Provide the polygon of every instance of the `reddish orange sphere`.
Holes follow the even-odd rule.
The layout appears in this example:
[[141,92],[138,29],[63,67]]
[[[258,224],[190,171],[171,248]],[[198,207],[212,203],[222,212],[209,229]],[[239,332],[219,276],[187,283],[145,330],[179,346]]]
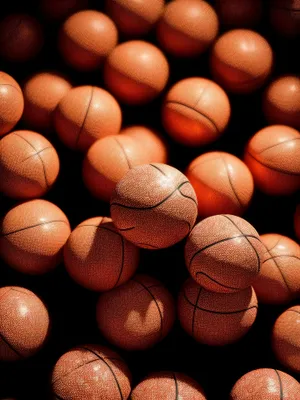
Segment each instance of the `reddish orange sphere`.
[[195,380],[184,374],[176,372],[161,372],[151,373],[134,388],[131,394],[131,400],[147,400],[176,398],[182,400],[206,400],[206,397],[200,385]]
[[268,304],[282,304],[287,303],[300,296],[300,278],[299,274],[300,262],[300,246],[290,238],[277,234],[265,234],[260,237],[267,250],[265,254],[264,259],[261,265],[261,270],[259,275],[253,284],[255,290],[259,301]]
[[299,204],[296,209],[296,211],[294,217],[294,229],[297,237],[300,242],[300,204]]
[[106,62],[104,72],[104,80],[109,90],[118,98],[123,102],[128,104],[135,105],[149,102],[159,95],[164,89],[167,83],[169,76],[169,67],[167,59],[161,51],[155,46],[150,43],[143,41],[128,41],[117,46],[109,56]]
[[300,33],[300,15],[299,17],[300,1],[298,0],[273,0],[270,4],[270,21],[272,25],[278,34],[282,35],[288,38],[296,38]]
[[33,200],[17,205],[7,212],[2,221],[0,232],[0,255],[6,263],[15,269],[21,272],[34,275],[46,273],[56,267],[62,260],[62,255],[63,248],[71,232],[68,220],[64,213],[54,204],[44,200]]
[[214,9],[206,1],[198,0],[174,0],[166,5],[163,15],[158,25],[157,34],[160,45],[168,52],[175,56],[182,57],[187,57],[196,56],[204,52],[214,41],[218,33],[219,24],[217,15]]
[[0,56],[9,61],[14,62],[23,62],[34,58],[41,49],[43,44],[43,34],[41,24],[33,17],[26,14],[11,14],[0,21],[0,40],[1,44],[0,49]]
[[260,239],[258,234],[254,227],[245,220],[237,216],[221,214],[206,218],[197,224],[191,232],[187,240],[185,248],[185,257],[186,265],[193,279],[207,290],[223,293],[230,293],[242,290],[250,286],[255,280],[259,274],[266,250]]
[[173,325],[175,317],[174,302],[172,296],[162,284],[157,280],[149,276],[143,275],[136,275],[133,279],[122,285],[100,295],[98,302],[96,315],[99,329],[106,339],[115,345],[128,350],[140,350],[150,348],[163,339],[170,331]]
[[75,400],[88,399],[107,400],[128,399],[131,391],[131,374],[124,360],[115,352],[103,346],[89,344],[76,347],[61,356],[55,365],[52,374],[52,380],[51,384],[54,397],[59,398],[67,398]]
[[52,120],[53,112],[60,101],[72,87],[68,80],[59,74],[50,72],[44,72],[42,73],[38,73],[29,78],[25,83],[23,90],[24,90],[24,97],[25,105],[23,118],[26,123],[36,129],[48,131],[52,128],[53,122]]
[[41,0],[41,9],[44,15],[48,19],[57,20],[61,20],[66,18],[70,15],[83,9],[88,8],[88,0]]
[[252,173],[255,184],[260,190],[269,195],[289,195],[300,189],[300,135],[298,131],[290,127],[282,125],[273,125],[262,129],[255,134],[250,140],[247,145],[244,158],[247,165]]
[[221,23],[227,27],[238,28],[248,28],[255,25],[260,21],[262,14],[262,0],[216,0],[216,10]]
[[102,217],[96,217],[84,221],[73,230],[64,248],[64,263],[67,270],[71,277],[78,283],[88,289],[99,291],[109,290],[122,284],[129,280],[135,272],[138,266],[139,258],[139,249],[122,237],[117,231],[110,218]]
[[236,215],[242,215],[246,210],[252,198],[254,187],[252,175],[247,166],[238,158],[231,154],[223,152],[210,152],[201,155],[191,162],[187,169],[186,174],[192,185],[197,195],[199,215],[203,217],[226,213]]
[[266,39],[258,33],[251,30],[241,29],[236,29],[225,33],[217,39],[213,47],[211,55],[211,71],[213,76],[218,83],[227,90],[236,93],[249,93],[255,91],[263,85],[271,73],[273,64],[273,54],[272,49]]
[[230,400],[249,400],[252,398],[256,400],[276,400],[280,398],[291,400],[296,400],[300,399],[300,384],[291,376],[281,371],[274,369],[263,368],[251,371],[242,376],[236,383],[232,389],[230,395]]
[[140,1],[132,0],[106,0],[106,7],[108,12],[118,27],[119,31],[128,36],[140,36],[149,32],[162,15],[164,8],[164,0],[138,0]]
[[11,76],[4,72],[0,71],[0,102],[1,106],[0,111],[0,137],[6,133],[12,130],[17,123],[20,119],[22,115],[24,107],[24,100],[22,91],[18,83]]
[[20,287],[9,286],[0,288],[0,334],[1,338],[0,345],[0,361],[13,361],[23,359],[31,356],[38,352],[44,345],[48,336],[50,325],[49,315],[47,309],[42,301],[32,292],[24,288]]
[[197,341],[204,344],[216,346],[226,345],[237,341],[247,333],[255,321],[258,307],[257,300],[254,290],[250,287],[235,293],[216,293],[206,290],[200,286],[190,278],[184,284],[178,298],[178,317],[183,329]]
[[15,131],[4,137],[0,142],[0,191],[10,197],[21,199],[27,199],[40,197],[50,190],[57,178],[59,172],[60,164],[57,152],[50,142],[44,137],[36,132],[28,131]]
[[198,146],[210,143],[218,139],[225,129],[229,121],[231,110],[228,97],[222,88],[212,81],[205,78],[187,78],[178,82],[170,89],[165,98],[162,110],[162,120],[164,127],[171,137],[183,144],[189,146]]
[[117,44],[118,40],[118,34],[117,29],[113,21],[106,15],[100,12],[91,10],[84,10],[70,16],[64,23],[61,30],[59,38],[59,48],[65,61],[73,67],[79,70],[86,71],[90,71],[99,68],[107,57]]
[[274,80],[265,91],[263,101],[263,109],[266,118],[270,124],[278,124],[287,125],[300,130],[300,78],[296,76],[287,75]]
[[62,99],[59,103],[54,114],[54,123],[58,135],[65,145],[72,149],[76,150],[86,151],[96,140],[106,136],[118,134],[121,127],[122,117],[122,113],[119,105],[113,96],[105,90],[97,87],[89,86],[80,86],[70,90]]
[[299,373],[300,371],[300,306],[295,306],[288,309],[279,316],[276,321],[273,328],[272,335],[272,345],[275,355],[280,362],[286,367],[294,372]]

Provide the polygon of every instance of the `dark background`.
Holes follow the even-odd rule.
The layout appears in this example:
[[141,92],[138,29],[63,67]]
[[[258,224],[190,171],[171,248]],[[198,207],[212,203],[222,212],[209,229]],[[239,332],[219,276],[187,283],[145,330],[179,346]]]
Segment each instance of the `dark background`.
[[[98,295],[76,285],[68,276],[62,265],[51,273],[38,277],[26,276],[12,270],[2,262],[0,266],[0,286],[15,285],[26,287],[40,296],[48,306],[52,319],[52,331],[48,343],[40,353],[28,360],[12,363],[0,363],[0,397],[15,397],[19,399],[48,399],[51,370],[59,357],[73,346],[86,343],[108,344],[98,332],[95,317],[95,307]],[[173,330],[165,340],[147,352],[128,352],[116,349],[127,362],[133,373],[133,387],[150,371],[173,370],[187,373],[202,385],[209,399],[227,399],[231,388],[237,379],[250,370],[263,367],[284,369],[274,358],[270,344],[271,329],[276,317],[288,306],[280,307],[260,305],[257,320],[248,334],[238,343],[220,348],[209,347],[196,342],[185,333],[177,321]],[[192,159],[204,152],[211,150],[224,150],[241,157],[247,140],[257,131],[267,125],[261,110],[262,89],[252,95],[243,96],[231,95],[232,115],[230,125],[222,138],[212,145],[201,148],[185,148],[170,141],[170,164],[183,171]],[[59,206],[67,215],[73,228],[87,218],[109,214],[108,204],[92,198],[84,186],[81,177],[81,167],[83,155],[70,151],[60,143],[54,131],[49,137],[59,153],[61,164],[61,171],[56,186],[44,197]],[[34,60],[22,65],[12,64],[0,60],[0,69],[12,75],[21,84],[30,74],[43,70],[55,70],[65,73],[75,85],[94,85],[103,87],[101,70],[91,73],[77,73],[64,64],[57,50],[57,36],[59,24],[46,22],[39,11],[38,2],[18,6],[15,1],[11,1],[4,11],[1,4],[1,17],[12,11],[24,11],[36,16],[42,22],[45,33],[45,45],[41,53]],[[252,204],[244,217],[261,233],[275,232],[295,238],[293,227],[293,214],[300,197],[296,195],[284,198],[271,198],[256,191]],[[147,273],[161,280],[176,298],[181,285],[188,274],[184,264],[183,251],[184,242],[169,249],[157,251],[143,250],[139,272]],[[285,73],[298,73],[300,69],[296,59],[299,52],[299,41],[280,38],[272,30],[268,22],[268,3],[264,2],[264,20],[257,28],[270,42],[275,52],[275,66],[271,79]],[[154,102],[142,107],[123,107],[123,126],[134,124],[145,124],[157,129],[165,135],[161,125],[160,113],[163,95]],[[194,60],[182,60],[169,57],[171,74],[167,89],[178,80],[190,76],[210,76],[207,52]],[[0,195],[0,217],[16,202]],[[90,1],[90,8],[102,10],[103,1]],[[156,43],[155,34],[151,33],[143,39]],[[27,129],[21,121],[15,129]]]

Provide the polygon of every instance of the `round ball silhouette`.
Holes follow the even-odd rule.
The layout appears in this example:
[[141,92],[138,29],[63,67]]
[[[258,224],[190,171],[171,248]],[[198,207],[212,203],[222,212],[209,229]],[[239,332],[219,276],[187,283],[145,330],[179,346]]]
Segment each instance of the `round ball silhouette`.
[[2,220],[0,234],[0,254],[6,263],[18,271],[29,274],[43,274],[55,268],[62,260],[62,255],[63,248],[70,234],[70,226],[66,215],[54,204],[44,200],[33,200],[17,205],[8,211]]
[[236,215],[242,215],[248,207],[251,201],[254,189],[254,184],[252,175],[247,166],[238,158],[231,154],[223,152],[209,152],[201,155],[192,161],[187,169],[186,174],[192,185],[197,195],[199,216],[204,217],[226,213]]
[[271,195],[289,195],[300,189],[300,135],[298,131],[290,127],[282,125],[273,125],[262,129],[255,134],[250,140],[246,148],[244,159],[254,178],[255,186],[265,193]]
[[260,369],[254,370],[247,373],[240,378],[233,387],[230,394],[230,400],[249,400],[252,398],[256,400],[269,400],[283,398],[291,400],[296,400],[299,398],[300,386],[296,379],[286,373],[275,369],[262,368]]
[[62,76],[56,73],[48,72],[41,73],[38,73],[30,77],[26,82],[24,86],[24,98],[25,104],[23,118],[27,125],[32,126],[33,128],[47,131],[52,128],[52,122],[53,112],[60,101],[67,93],[71,88],[71,84]]
[[175,141],[188,146],[198,146],[210,143],[218,139],[226,128],[230,118],[231,110],[228,97],[222,88],[211,80],[204,78],[187,78],[178,82],[170,89],[165,98],[162,109],[162,121],[165,129]]
[[88,8],[88,0],[41,0],[41,9],[44,15],[47,19],[56,20],[61,20],[66,18],[70,15],[83,9]]
[[272,70],[273,60],[273,52],[268,42],[259,34],[251,30],[241,29],[236,29],[225,33],[217,39],[213,47],[211,55],[211,71],[215,80],[226,90],[237,93],[249,93],[255,91],[263,85],[269,76]]
[[198,284],[211,291],[222,293],[230,293],[242,290],[250,286],[255,280],[259,274],[266,250],[260,239],[258,234],[254,227],[245,220],[236,216],[223,214],[210,217],[203,220],[196,225],[188,237],[185,248],[185,262],[191,276]]
[[300,33],[300,22],[299,11],[300,5],[299,0],[273,0],[270,4],[270,21],[273,27],[278,34],[288,38],[296,38]]
[[31,356],[38,352],[44,345],[48,336],[50,323],[48,311],[43,302],[33,292],[21,287],[9,286],[0,288],[0,361],[13,361],[26,358]]
[[248,28],[256,25],[260,21],[262,14],[262,0],[216,0],[216,10],[221,24],[227,27],[236,28]]
[[220,346],[229,344],[237,341],[247,333],[255,321],[258,307],[257,300],[254,290],[250,287],[236,293],[216,293],[205,290],[190,278],[184,284],[178,298],[178,317],[183,329],[197,341],[204,344],[215,346]]
[[70,90],[62,99],[59,103],[54,114],[54,122],[57,133],[65,145],[72,149],[77,149],[85,152],[96,140],[106,136],[118,134],[121,127],[122,117],[122,113],[119,105],[113,96],[105,90],[94,86],[80,86]]
[[43,32],[40,23],[32,16],[25,14],[10,14],[0,21],[0,40],[1,44],[0,51],[0,55],[2,58],[11,62],[24,62],[34,58],[41,49],[43,45]]
[[173,298],[166,288],[157,279],[144,275],[136,275],[133,279],[122,285],[100,295],[97,306],[96,316],[99,329],[103,336],[113,344],[127,350],[143,350],[153,346],[167,336],[173,325],[175,317],[175,310]]
[[6,133],[12,130],[17,123],[20,119],[22,115],[24,107],[24,100],[22,91],[18,83],[11,76],[4,72],[0,71],[0,102],[1,106],[0,113],[0,137]]
[[50,142],[44,137],[36,132],[28,131],[15,131],[5,136],[0,142],[0,174],[1,178],[0,183],[0,191],[10,197],[21,199],[28,199],[40,197],[46,193],[52,187],[56,180],[59,172],[60,164],[57,152]]
[[294,228],[296,235],[300,242],[300,204],[299,204],[296,209],[296,211],[294,215]]
[[259,275],[253,284],[255,290],[259,301],[268,304],[282,304],[287,303],[300,296],[300,278],[299,274],[300,262],[300,246],[294,241],[288,237],[277,234],[265,234],[260,237],[267,250],[261,265],[261,270]]
[[286,367],[294,372],[299,373],[300,371],[300,306],[295,306],[288,309],[281,314],[277,319],[274,325],[272,333],[272,345],[274,353],[278,360]]
[[131,400],[145,400],[177,398],[181,400],[206,400],[206,398],[202,388],[195,380],[184,374],[176,372],[167,371],[165,372],[161,372],[151,373],[134,388],[131,394]]
[[217,15],[214,9],[206,1],[198,0],[174,0],[166,5],[163,15],[157,27],[157,34],[158,40],[163,49],[174,56],[183,57],[189,57],[196,56],[204,52],[214,41],[218,33],[219,24]]
[[128,41],[117,46],[111,53],[107,59],[104,70],[104,80],[110,92],[123,102],[132,105],[144,104],[149,102],[159,95],[164,89],[167,83],[169,76],[169,66],[166,58],[160,49],[150,43],[143,41]]
[[109,290],[122,284],[129,280],[135,272],[138,266],[139,258],[139,249],[121,236],[113,225],[111,218],[101,217],[96,217],[84,221],[73,230],[64,248],[64,263],[67,270],[71,277],[79,284],[88,289],[99,291]]
[[75,69],[83,71],[90,71],[99,68],[117,44],[118,40],[118,34],[117,29],[113,21],[106,15],[100,12],[92,10],[84,10],[71,15],[64,23],[60,32],[59,41],[59,49],[65,61]]
[[52,393],[58,398],[72,398],[73,400],[90,399],[105,400],[128,399],[131,391],[131,374],[124,360],[115,352],[103,346],[89,344],[73,348],[61,356],[55,365],[52,374]]
[[140,247],[151,249],[156,249],[169,247],[183,239],[191,230],[196,220],[198,208],[197,204],[196,195],[189,181],[180,171],[166,164],[153,163],[140,166],[130,169],[117,185],[112,195],[110,206],[111,215],[115,225],[124,237]]
[[276,79],[271,83],[265,91],[263,101],[263,108],[265,116],[270,124],[278,124],[287,125],[300,130],[300,78],[292,75],[287,75]]
[[164,0],[138,0],[140,1],[132,0],[107,0],[106,5],[107,11],[118,27],[119,31],[128,36],[140,36],[149,32],[162,15],[164,8]]

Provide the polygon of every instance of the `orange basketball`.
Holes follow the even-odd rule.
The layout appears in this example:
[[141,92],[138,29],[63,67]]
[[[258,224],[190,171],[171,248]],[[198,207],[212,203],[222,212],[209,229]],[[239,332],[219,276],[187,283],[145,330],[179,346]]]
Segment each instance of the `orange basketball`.
[[0,174],[1,178],[0,183],[0,191],[10,197],[21,199],[27,199],[40,197],[50,190],[57,178],[60,166],[58,155],[55,149],[47,139],[38,133],[30,131],[15,131],[4,137],[0,142]]
[[259,275],[253,284],[255,290],[259,301],[263,303],[272,304],[282,304],[287,303],[300,296],[300,277],[299,273],[300,263],[300,246],[290,238],[277,234],[265,234],[260,237],[267,250],[265,254],[264,259],[261,265],[261,270]]
[[138,0],[140,1],[132,0],[107,0],[106,5],[107,11],[118,27],[119,31],[128,36],[140,36],[149,32],[162,15],[164,8],[164,0]]
[[248,207],[251,201],[254,189],[254,184],[252,175],[247,166],[238,158],[231,154],[223,152],[209,152],[199,156],[191,162],[187,169],[186,174],[192,185],[197,195],[199,215],[203,217],[226,213],[236,215],[242,215]]
[[178,317],[183,329],[197,341],[204,344],[217,346],[226,345],[237,341],[247,333],[255,321],[258,307],[257,300],[254,290],[250,287],[236,293],[216,293],[205,290],[190,278],[184,284],[178,298]]
[[131,391],[131,374],[124,360],[115,352],[103,346],[89,344],[75,347],[70,350],[61,356],[54,366],[51,385],[54,398],[85,399],[109,400],[124,399],[128,399]]
[[242,290],[250,286],[255,280],[259,274],[266,249],[262,243],[257,232],[252,225],[245,220],[236,216],[223,214],[206,218],[196,225],[188,237],[185,248],[185,258],[186,264],[191,276],[198,284],[211,291],[222,293],[230,293]]
[[282,125],[273,125],[265,128],[257,132],[249,141],[245,153],[245,161],[253,175],[255,185],[263,192],[270,195],[289,195],[300,189],[300,135],[298,131],[290,127]]
[[230,395],[230,400],[250,400],[251,398],[257,400],[279,399],[298,400],[300,392],[300,384],[291,376],[281,371],[274,369],[263,368],[251,371],[242,376],[236,383],[232,389]]
[[86,151],[96,140],[109,135],[114,135],[119,133],[121,127],[122,117],[122,113],[119,105],[113,96],[105,90],[97,87],[89,86],[80,86],[70,90],[62,99],[59,103],[54,114],[54,123],[58,135],[65,145],[72,149]]
[[64,263],[67,270],[71,277],[79,284],[89,289],[99,291],[109,290],[122,284],[129,280],[135,272],[138,266],[139,258],[139,249],[121,236],[113,225],[111,218],[101,217],[95,217],[82,222],[72,232],[64,248]]
[[142,400],[165,399],[174,398],[182,400],[206,400],[206,397],[200,385],[194,380],[185,374],[176,372],[156,372],[149,375],[134,388],[131,394],[131,400]]
[[124,237],[140,247],[151,249],[157,249],[171,246],[184,238],[190,231],[194,225],[197,217],[197,204],[196,195],[189,181],[180,171],[166,164],[153,163],[140,166],[130,169],[127,173],[117,185],[112,195],[110,206],[111,214],[115,225]]
[[300,204],[299,204],[296,209],[296,211],[294,217],[294,229],[299,241],[300,241]]
[[293,306],[281,314],[277,319],[274,325],[272,335],[272,345],[275,355],[280,362],[286,367],[294,372],[299,373],[300,371],[300,306]]
[[236,28],[247,28],[256,25],[260,20],[262,16],[262,0],[216,0],[216,10],[221,24],[227,27]]
[[214,78],[224,89],[236,93],[250,93],[256,90],[262,86],[268,78],[271,73],[273,65],[273,53],[269,43],[265,38],[258,33],[251,30],[243,29],[235,29],[225,33],[219,37],[212,48],[211,59],[211,71]]
[[48,336],[50,325],[49,315],[47,309],[42,301],[31,291],[21,287],[8,286],[0,288],[0,361],[13,361],[23,359],[31,356],[38,352],[44,345]]
[[101,66],[107,57],[117,44],[118,40],[118,34],[117,29],[113,21],[106,15],[100,12],[92,10],[83,10],[71,15],[64,23],[61,29],[59,37],[59,48],[64,59],[67,63],[78,70],[87,71],[95,70]]
[[122,285],[100,295],[98,302],[96,315],[99,329],[105,338],[115,345],[127,350],[140,350],[150,348],[167,336],[173,325],[175,317],[174,301],[171,295],[165,287],[157,280],[149,276],[143,275],[136,275],[133,279]]
[[18,83],[11,76],[4,72],[0,71],[0,102],[1,106],[0,111],[0,137],[11,130],[17,123],[20,119],[22,115],[24,107],[24,100],[22,91]]
[[211,80],[204,78],[187,78],[178,82],[170,89],[165,98],[162,109],[162,121],[165,129],[173,139],[187,146],[198,146],[207,144],[213,142],[219,138],[226,128],[230,118],[231,110],[228,97],[221,87]]
[[29,274],[43,274],[55,268],[62,260],[62,255],[63,248],[70,234],[70,226],[66,215],[54,204],[44,200],[32,200],[21,204],[17,205],[7,212],[2,221],[0,233],[0,255],[8,265],[21,272]]
[[49,131],[52,127],[53,123],[52,119],[53,115],[53,112],[60,101],[72,87],[68,80],[59,74],[50,72],[44,72],[42,73],[38,73],[32,76],[25,82],[24,89],[24,95],[25,105],[23,117],[24,121],[29,125],[37,129],[45,130]]

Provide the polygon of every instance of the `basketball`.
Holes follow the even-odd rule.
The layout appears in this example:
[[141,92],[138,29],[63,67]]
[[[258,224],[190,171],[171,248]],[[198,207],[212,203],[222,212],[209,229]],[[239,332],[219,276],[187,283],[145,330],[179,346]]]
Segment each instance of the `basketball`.
[[300,32],[300,28],[299,7],[300,5],[299,0],[273,0],[270,4],[269,14],[269,18],[272,25],[274,29],[279,35],[289,39],[296,39]]

